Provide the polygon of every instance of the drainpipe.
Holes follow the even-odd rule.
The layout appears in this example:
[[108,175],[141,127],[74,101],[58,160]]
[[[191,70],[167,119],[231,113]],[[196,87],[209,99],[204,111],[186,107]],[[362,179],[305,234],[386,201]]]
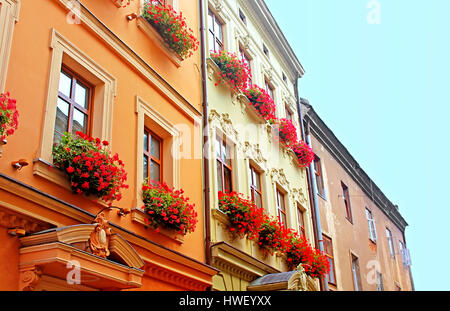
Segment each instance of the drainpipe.
[[208,103],[207,73],[207,66],[206,59],[207,55],[206,38],[206,21],[204,7],[205,9],[205,4],[204,0],[199,0],[200,19],[201,53],[201,69],[202,85],[203,131],[202,129],[203,137],[203,146],[202,150],[203,154],[203,164],[204,200],[205,243],[205,260],[207,265],[211,265],[212,260],[211,245],[211,238],[210,207],[210,189],[209,166],[209,162],[205,152],[210,152],[208,147],[205,151],[205,146],[209,145],[208,139],[209,135],[208,132],[209,126]]
[[[316,180],[314,172],[314,161],[307,170],[307,176],[308,190],[310,199],[310,203],[312,214],[314,236],[315,244],[319,246],[319,250],[324,253],[324,249],[322,233],[320,215],[317,193],[317,187]],[[297,102],[297,107],[299,115],[299,121],[301,130],[302,138],[312,149],[310,135],[309,123],[308,121],[306,132],[304,127],[303,120],[303,116],[301,108],[301,100],[299,96],[298,85],[298,78],[295,83],[295,90]],[[320,287],[321,291],[328,291],[328,275],[326,275],[325,278],[320,280]]]

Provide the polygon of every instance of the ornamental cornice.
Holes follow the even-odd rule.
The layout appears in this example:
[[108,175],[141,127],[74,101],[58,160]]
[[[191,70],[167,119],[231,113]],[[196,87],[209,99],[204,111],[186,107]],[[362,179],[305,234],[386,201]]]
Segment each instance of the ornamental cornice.
[[225,7],[222,1],[220,0],[209,0],[209,3],[211,7],[220,18],[225,22],[229,22],[231,19],[229,12],[227,12]]
[[19,228],[23,229],[28,233],[34,233],[42,231],[50,228],[50,225],[46,225],[42,223],[32,220],[32,219],[8,210],[0,210],[0,226],[10,229],[15,228]]
[[177,274],[170,270],[157,266],[148,264],[145,269],[145,274],[153,278],[169,283],[178,287],[182,287],[192,291],[204,291],[210,285],[199,281],[192,278],[187,277],[180,274]]
[[291,192],[291,196],[292,196],[294,202],[300,202],[304,207],[307,201],[307,198],[303,189],[304,188],[293,188]]
[[290,184],[286,176],[283,168],[277,169],[275,168],[270,170],[270,176],[273,182],[278,184],[290,192]]
[[237,131],[234,127],[231,119],[229,115],[230,114],[224,113],[222,114],[213,109],[209,113],[209,120],[210,124],[214,127],[214,125],[219,125],[219,126],[224,133],[225,135],[230,136],[237,144],[238,142],[238,136],[239,136]]
[[264,157],[261,149],[259,144],[251,144],[250,142],[246,141],[243,146],[244,153],[246,157],[251,159],[255,161],[261,168],[265,169],[267,166],[267,162],[268,160]]
[[250,282],[254,280],[260,276],[256,274],[243,269],[238,266],[231,263],[219,257],[214,257],[213,260],[213,266],[214,266],[219,269],[223,272],[225,272],[235,276],[245,281]]

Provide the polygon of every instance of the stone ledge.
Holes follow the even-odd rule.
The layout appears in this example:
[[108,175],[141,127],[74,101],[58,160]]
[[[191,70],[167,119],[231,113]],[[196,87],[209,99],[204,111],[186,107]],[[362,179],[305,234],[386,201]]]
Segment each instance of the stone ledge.
[[149,22],[142,16],[138,16],[136,20],[137,20],[137,26],[153,41],[154,41],[161,50],[177,68],[181,67],[181,63],[183,60],[179,55],[174,52],[169,48],[164,40],[161,36]]
[[[184,236],[174,231],[170,230],[160,227],[159,229],[159,233],[174,241],[179,244],[183,244],[184,242]],[[140,209],[134,209],[131,211],[131,215],[132,221],[140,224],[146,226],[144,227],[149,227],[145,221],[146,217],[146,215],[144,211]]]

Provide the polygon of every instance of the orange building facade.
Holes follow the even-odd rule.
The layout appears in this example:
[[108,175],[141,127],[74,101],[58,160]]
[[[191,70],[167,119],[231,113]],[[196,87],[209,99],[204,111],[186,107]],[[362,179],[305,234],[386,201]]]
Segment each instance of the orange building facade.
[[[201,146],[201,67],[199,51],[183,60],[171,51],[141,14],[143,2],[136,0],[125,6],[127,1],[105,0],[36,0],[32,1],[0,0],[0,93],[9,91],[16,100],[20,116],[18,130],[1,146],[0,175],[0,290],[103,290],[204,290],[210,287],[217,270],[205,264],[202,192],[202,158],[194,146]],[[89,196],[73,194],[65,172],[53,165],[52,146],[67,125],[72,131],[81,130],[89,135],[108,141],[112,152],[118,153],[125,166],[129,188],[122,190],[122,199],[113,203],[114,208],[108,209],[106,204]],[[141,187],[146,176],[166,182],[170,188],[183,189],[198,214],[198,224],[195,231],[184,236],[165,230],[158,232],[147,226],[142,208]],[[182,14],[198,39],[199,8],[197,2],[173,0],[174,9]],[[149,149],[148,144],[159,147],[156,155]],[[73,91],[65,93],[65,85]]]

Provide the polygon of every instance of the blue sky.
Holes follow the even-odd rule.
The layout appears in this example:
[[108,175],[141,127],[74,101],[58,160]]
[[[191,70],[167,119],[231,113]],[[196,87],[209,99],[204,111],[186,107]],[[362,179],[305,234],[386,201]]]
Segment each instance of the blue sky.
[[362,167],[393,203],[399,205],[400,211],[410,225],[406,230],[406,240],[412,256],[412,271],[416,290],[450,290],[449,279],[450,246],[446,232],[450,218],[450,205],[447,198],[450,172],[448,136],[450,132],[449,77],[450,71],[449,0],[376,0],[380,5],[380,24],[368,24],[367,17],[372,11],[368,8],[369,0],[265,0],[305,69],[307,74],[300,80],[300,96],[307,98],[321,117],[352,154]]

